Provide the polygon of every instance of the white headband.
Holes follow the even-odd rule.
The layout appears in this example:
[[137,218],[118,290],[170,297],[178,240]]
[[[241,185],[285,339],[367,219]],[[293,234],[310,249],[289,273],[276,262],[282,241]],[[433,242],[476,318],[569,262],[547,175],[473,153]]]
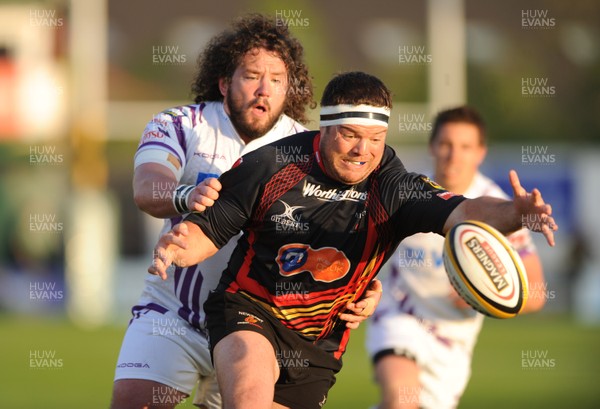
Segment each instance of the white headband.
[[322,106],[320,113],[320,127],[345,124],[366,125],[378,125],[387,127],[390,113],[390,109],[386,107],[377,107],[370,105],[336,105],[332,106]]

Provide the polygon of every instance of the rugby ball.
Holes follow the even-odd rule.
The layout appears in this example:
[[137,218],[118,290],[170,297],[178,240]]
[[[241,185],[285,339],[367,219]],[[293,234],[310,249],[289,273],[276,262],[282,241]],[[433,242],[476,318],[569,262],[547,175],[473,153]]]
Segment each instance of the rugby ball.
[[457,292],[464,300],[476,310],[488,316],[496,318],[512,318],[522,311],[527,301],[528,291],[526,272],[520,257],[503,234],[491,226],[479,221],[465,221],[454,226],[446,235],[443,254],[444,265],[450,281]]

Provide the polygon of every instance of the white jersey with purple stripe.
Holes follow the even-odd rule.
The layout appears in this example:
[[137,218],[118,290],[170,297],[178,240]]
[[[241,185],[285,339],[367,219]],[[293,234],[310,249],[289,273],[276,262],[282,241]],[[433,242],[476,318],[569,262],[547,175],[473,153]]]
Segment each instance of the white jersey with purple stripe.
[[[275,125],[266,135],[253,141],[246,145],[237,133],[223,107],[222,102],[207,102],[205,103],[170,108],[155,116],[146,126],[135,156],[135,167],[145,163],[158,163],[172,170],[180,184],[197,184],[209,177],[217,177],[230,168],[240,156],[261,146],[293,134],[307,130],[301,124],[283,114]],[[133,307],[132,313],[136,314],[144,310],[171,310],[200,330],[204,328],[204,314],[202,306],[210,290],[215,288],[237,241],[237,236],[209,259],[197,265],[185,268],[170,269],[168,279],[164,281],[157,276],[147,274],[145,288],[137,305]],[[161,233],[167,232],[175,224],[182,220],[182,217],[165,220]]]
[[[444,237],[431,233],[420,233],[404,239],[390,260],[390,273],[382,278],[384,293],[373,320],[374,326],[382,316],[391,316],[399,314],[407,314],[413,316],[443,343],[459,342],[468,350],[472,350],[483,321],[483,315],[468,307],[464,309],[456,307],[452,298],[453,290],[444,268],[442,256]],[[475,198],[480,196],[507,197],[497,184],[479,172],[463,196],[470,198]],[[521,255],[536,251],[528,230],[523,229],[509,236],[511,243]]]

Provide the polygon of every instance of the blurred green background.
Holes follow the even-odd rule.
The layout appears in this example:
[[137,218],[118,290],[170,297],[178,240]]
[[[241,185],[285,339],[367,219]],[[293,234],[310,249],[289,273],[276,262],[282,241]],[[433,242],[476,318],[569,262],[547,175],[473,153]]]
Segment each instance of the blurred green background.
[[[0,325],[2,381],[0,385],[0,408],[107,408],[115,363],[131,307],[141,292],[146,265],[160,225],[134,207],[131,189],[133,156],[145,124],[156,112],[188,101],[198,51],[233,18],[247,12],[263,12],[283,18],[303,44],[318,100],[325,85],[336,71],[363,70],[380,77],[393,92],[394,102],[388,138],[409,170],[425,172],[430,166],[426,144],[434,112],[445,104],[467,103],[479,109],[489,125],[490,151],[483,170],[505,187],[508,168],[516,168],[526,188],[539,187],[553,207],[559,226],[556,248],[550,249],[535,236],[546,274],[548,303],[543,313],[507,321],[487,320],[475,352],[472,379],[459,408],[600,408],[600,353],[600,217],[596,203],[600,202],[600,31],[600,2],[592,0],[563,1],[555,0],[447,0],[411,1],[223,0],[216,2],[196,0],[38,0],[0,0]],[[377,392],[363,346],[363,327],[352,338],[343,368],[326,408],[367,408],[376,402]],[[526,352],[545,353],[555,366],[545,369],[524,369],[521,358]],[[456,29],[463,38],[441,51],[432,44]],[[521,155],[531,149],[548,153],[553,161],[530,163]],[[171,47],[176,61],[165,64],[154,63],[162,47]],[[38,368],[29,361],[41,354],[60,367]],[[542,96],[526,92],[533,82]],[[309,128],[317,127],[314,110]],[[421,62],[406,62],[411,55]]]

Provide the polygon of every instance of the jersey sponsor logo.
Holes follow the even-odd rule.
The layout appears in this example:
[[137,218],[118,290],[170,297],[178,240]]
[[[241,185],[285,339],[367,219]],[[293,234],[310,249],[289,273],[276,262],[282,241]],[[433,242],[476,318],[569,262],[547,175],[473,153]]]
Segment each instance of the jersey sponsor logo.
[[150,368],[150,367],[147,363],[135,362],[124,362],[126,363],[121,363],[116,366],[119,368]]
[[237,324],[240,325],[250,325],[263,329],[263,327],[259,324],[263,322],[265,322],[264,321],[256,316],[257,315],[252,314],[242,311],[238,311],[238,314],[245,317],[242,321],[238,321]]
[[204,159],[212,159],[225,160],[228,158],[224,155],[216,153],[196,152],[195,151],[194,156],[200,157]]
[[278,252],[277,261],[281,275],[287,277],[295,275],[303,272],[307,272],[312,276],[315,281],[326,282],[333,282],[345,276],[350,271],[350,262],[344,252],[332,247],[323,247],[319,249],[313,249],[310,245],[298,243],[283,245]]
[[309,223],[302,221],[301,214],[294,215],[295,211],[305,208],[305,206],[291,206],[282,200],[277,200],[282,203],[284,207],[284,213],[276,215],[271,215],[271,221],[276,222],[276,231],[292,231],[296,232],[301,231],[309,231]]
[[165,134],[162,132],[158,130],[149,130],[144,133],[142,137],[141,144],[145,143],[151,140],[160,139],[164,138]]
[[324,190],[320,185],[316,185],[306,181],[302,193],[304,197],[315,197],[320,200],[333,202],[338,201],[345,201],[362,202],[367,200],[367,192],[361,192],[353,189],[341,190],[334,188]]

